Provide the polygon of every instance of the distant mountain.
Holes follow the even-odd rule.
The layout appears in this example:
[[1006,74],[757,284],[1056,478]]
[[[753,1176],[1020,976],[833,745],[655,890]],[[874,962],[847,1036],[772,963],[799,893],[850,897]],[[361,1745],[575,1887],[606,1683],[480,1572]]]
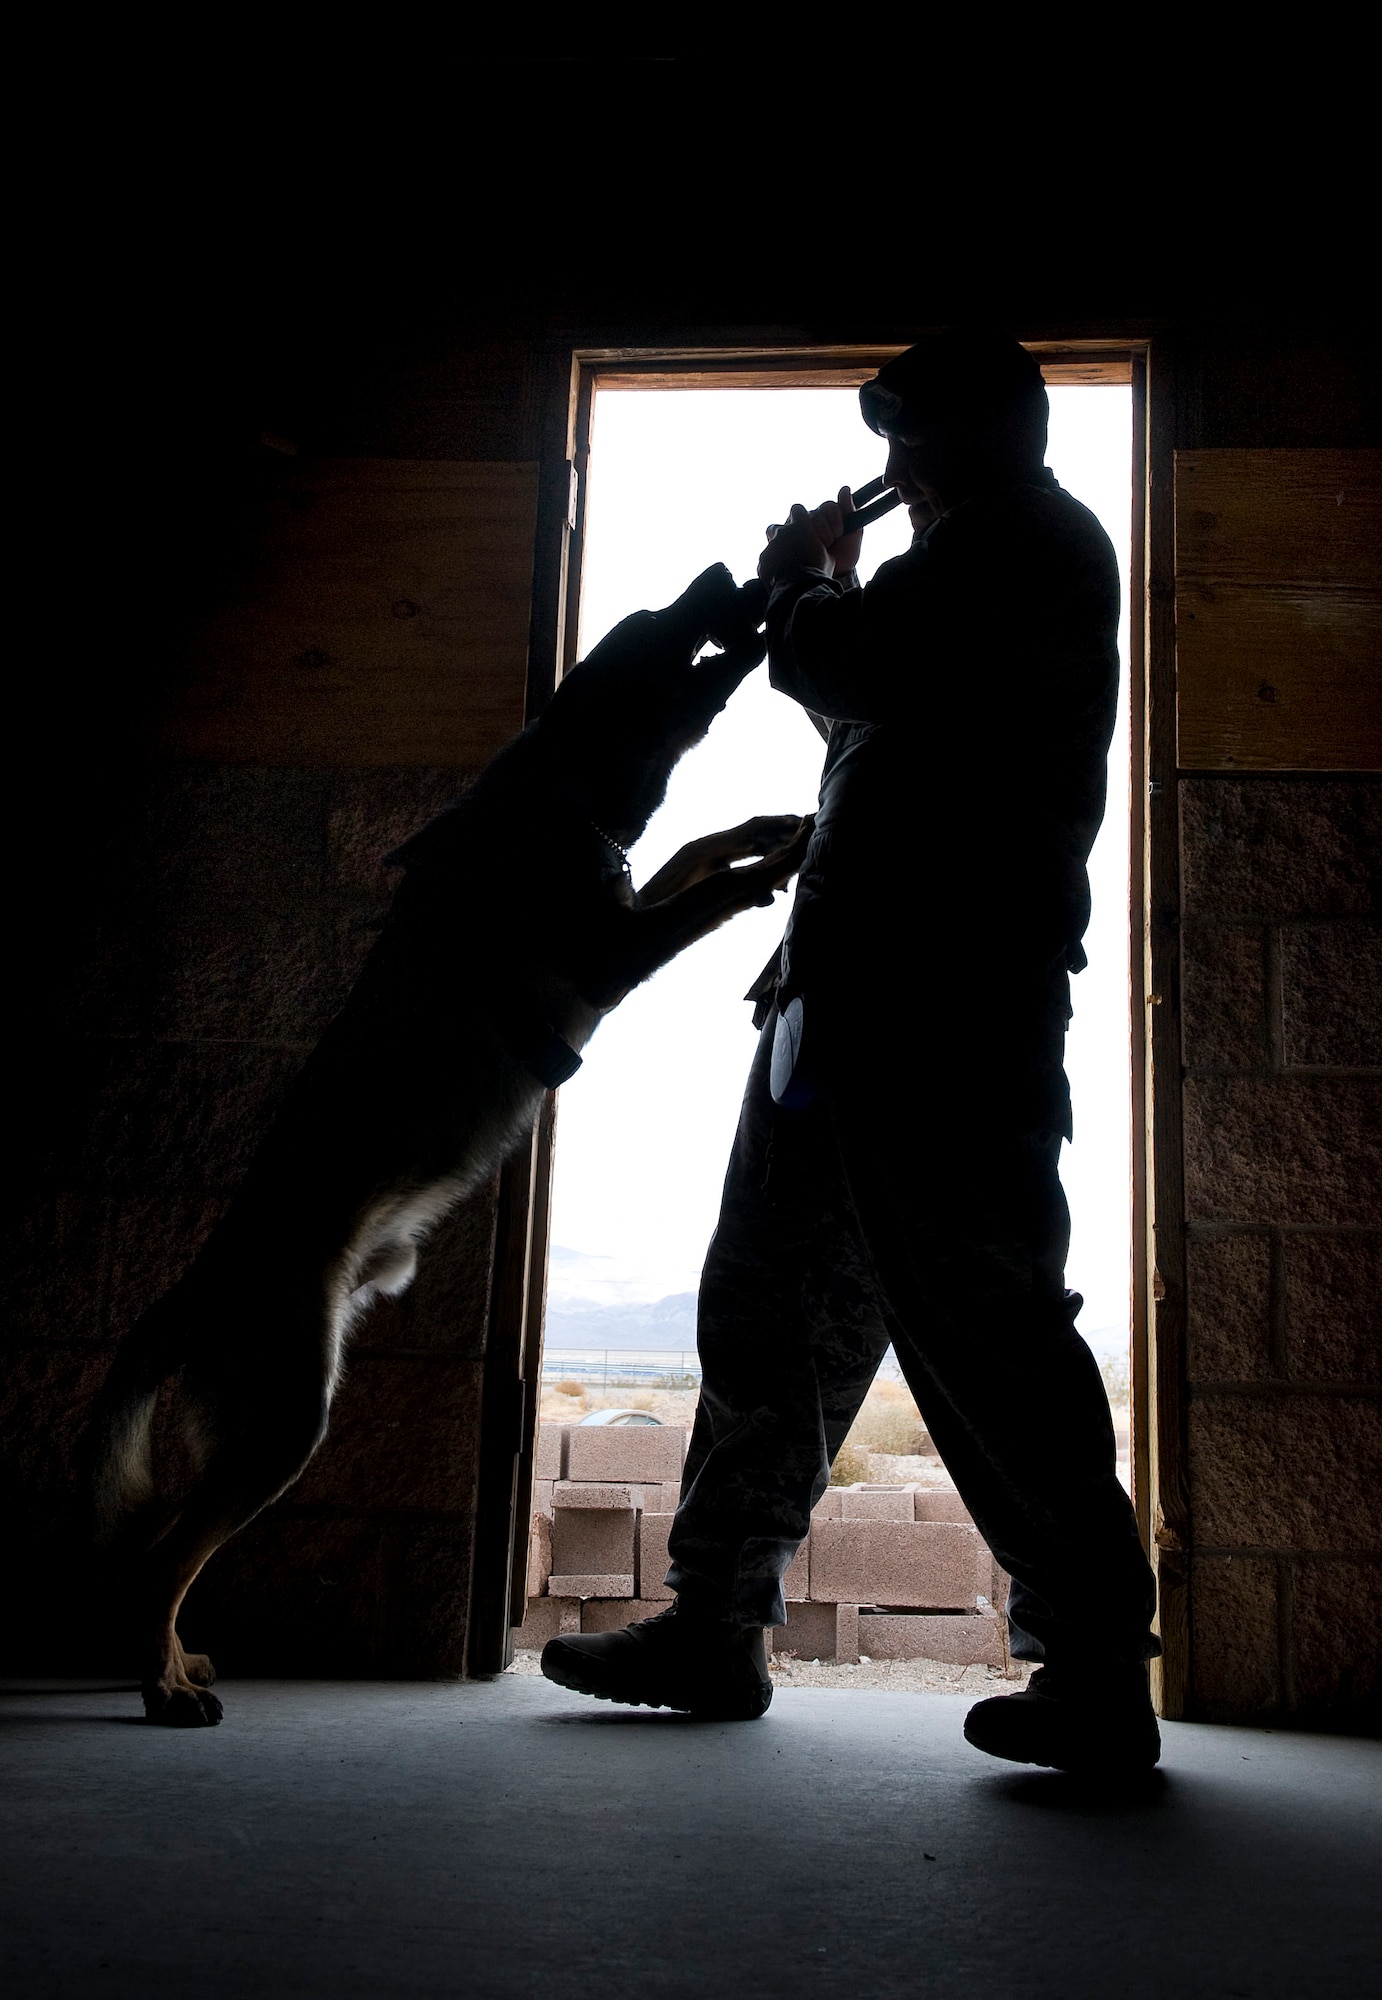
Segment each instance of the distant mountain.
[[695,1348],[696,1318],[696,1293],[686,1292],[647,1302],[606,1305],[599,1304],[549,1303],[546,1316],[546,1343],[549,1347],[576,1348],[644,1349],[693,1352]]

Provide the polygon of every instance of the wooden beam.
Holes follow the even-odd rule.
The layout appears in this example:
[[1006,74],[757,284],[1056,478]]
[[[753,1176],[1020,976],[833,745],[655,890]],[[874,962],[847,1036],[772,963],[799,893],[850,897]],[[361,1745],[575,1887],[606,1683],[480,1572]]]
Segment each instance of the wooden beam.
[[1151,1557],[1158,1585],[1158,1625],[1163,1651],[1150,1676],[1159,1713],[1170,1720],[1184,1715],[1191,1672],[1188,1567],[1191,1536],[1185,1400],[1185,1249],[1180,1007],[1180,879],[1177,781],[1175,775],[1175,691],[1173,445],[1179,420],[1176,356],[1154,345],[1148,357],[1146,423],[1144,772],[1146,777],[1143,999],[1144,1003],[1145,1283],[1148,1292],[1147,1435]]
[[1382,534],[1382,453],[1374,451],[1228,450],[1179,452],[1175,472],[1175,557],[1178,763],[1183,770],[1382,770],[1382,588],[1378,573]]
[[[597,390],[661,390],[859,388],[902,348],[865,350],[856,357],[825,350],[816,356],[796,350],[781,354],[622,357],[586,363]],[[1130,348],[1088,343],[1063,345],[1028,343],[1040,363],[1047,386],[1094,385],[1128,385],[1132,379],[1133,356]]]
[[481,765],[524,725],[538,486],[537,465],[363,459],[298,461],[272,495],[242,586],[192,635],[156,744],[167,755],[220,762],[317,766]]

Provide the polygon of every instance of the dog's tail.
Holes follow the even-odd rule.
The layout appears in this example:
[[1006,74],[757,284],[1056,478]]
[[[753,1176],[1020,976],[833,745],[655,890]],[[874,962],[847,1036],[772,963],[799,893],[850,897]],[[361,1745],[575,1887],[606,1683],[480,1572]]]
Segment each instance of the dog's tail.
[[181,1286],[175,1288],[142,1314],[120,1348],[99,1397],[84,1442],[83,1481],[92,1537],[98,1546],[107,1545],[153,1498],[152,1426],[159,1388],[186,1362],[191,1332]]

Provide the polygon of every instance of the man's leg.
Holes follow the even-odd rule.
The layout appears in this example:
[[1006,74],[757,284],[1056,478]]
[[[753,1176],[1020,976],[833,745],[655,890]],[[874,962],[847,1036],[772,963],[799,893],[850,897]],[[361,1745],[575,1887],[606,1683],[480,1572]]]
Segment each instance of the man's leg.
[[1159,1648],[1150,1630],[1155,1601],[1152,1573],[1140,1546],[1131,1503],[1117,1479],[1111,1417],[1096,1362],[1072,1325],[1081,1301],[1063,1288],[1070,1219],[1057,1172],[1060,1136],[1014,1135],[998,1125],[979,1133],[956,1117],[929,1134],[884,1125],[867,1095],[841,1092],[838,1121],[850,1185],[891,1316],[896,1350],[930,1433],[974,1519],[1013,1582],[1009,1608],[1014,1654],[1047,1663],[1041,1683],[1122,1688],[1149,1722],[1141,1664]]
[[809,1528],[811,1509],[827,1484],[830,1466],[873,1379],[888,1338],[858,1233],[827,1113],[778,1111],[767,1084],[775,1017],[769,1017],[751,1072],[700,1294],[698,1337],[704,1378],[670,1548],[668,1582],[678,1594],[669,1612],[619,1632],[553,1640],[543,1653],[543,1671],[561,1684],[612,1699],[743,1716],[762,1714],[769,1697],[761,1629],[785,1619],[780,1580]]
[[810,1526],[811,1512],[888,1346],[888,1333],[826,1108],[784,1112],[773,1104],[768,1085],[774,1016],[769,1017],[754,1062],[700,1290],[697,1333],[703,1381],[669,1549],[673,1564],[666,1580],[679,1594],[743,1625],[776,1625],[786,1618],[780,1581]]

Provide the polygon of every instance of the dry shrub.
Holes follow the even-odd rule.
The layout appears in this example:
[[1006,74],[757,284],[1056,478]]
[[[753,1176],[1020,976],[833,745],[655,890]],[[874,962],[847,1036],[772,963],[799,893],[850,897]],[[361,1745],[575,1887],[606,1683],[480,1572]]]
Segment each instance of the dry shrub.
[[924,1426],[910,1393],[903,1384],[886,1382],[874,1385],[858,1414],[847,1439],[847,1446],[862,1455],[871,1452],[896,1456],[914,1455],[921,1450],[924,1440]]
[[553,1385],[556,1393],[573,1398],[583,1398],[585,1394],[585,1385],[577,1380],[568,1378]]
[[869,1465],[867,1455],[857,1450],[848,1439],[842,1447],[833,1464],[830,1477],[830,1485],[834,1487],[848,1486],[867,1480],[869,1476]]

